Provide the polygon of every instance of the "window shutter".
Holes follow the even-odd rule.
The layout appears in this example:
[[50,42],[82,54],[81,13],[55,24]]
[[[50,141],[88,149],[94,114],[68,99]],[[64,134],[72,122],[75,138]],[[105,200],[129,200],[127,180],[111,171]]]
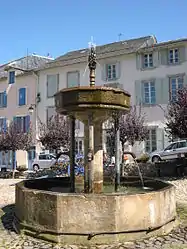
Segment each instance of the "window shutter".
[[120,62],[117,62],[116,65],[116,78],[119,79],[121,75],[121,66]]
[[186,86],[187,88],[187,75],[185,73],[183,80],[185,88]]
[[159,63],[159,55],[158,51],[154,51],[153,54],[153,67],[158,67]]
[[161,60],[161,64],[164,65],[168,65],[168,49],[162,49],[160,52]]
[[7,121],[5,117],[3,120],[3,131],[6,132],[7,130]]
[[26,88],[20,88],[19,91],[19,106],[25,105],[26,103]]
[[3,107],[7,107],[7,94],[5,90],[3,93]]
[[140,70],[142,67],[141,62],[142,64],[142,58],[141,60],[142,56],[141,55],[137,53],[136,56],[136,66],[137,70]]
[[136,81],[135,82],[135,97],[136,97],[135,101],[136,105],[140,105],[143,104],[143,95],[142,86],[142,82],[138,80]]
[[107,64],[105,64],[104,66],[103,64],[102,71],[102,80],[106,82],[107,80]]
[[30,128],[30,116],[29,115],[25,117],[26,121],[25,122],[26,128],[25,126],[25,131],[28,132],[29,132]]
[[158,127],[156,130],[157,144],[157,149],[160,150],[164,149],[164,128]]
[[180,47],[179,50],[179,62],[181,63],[185,62],[186,58],[186,47],[184,46],[182,47]]
[[167,78],[162,79],[162,100],[160,104],[168,104],[169,102],[170,93],[169,82],[169,77],[165,77]]

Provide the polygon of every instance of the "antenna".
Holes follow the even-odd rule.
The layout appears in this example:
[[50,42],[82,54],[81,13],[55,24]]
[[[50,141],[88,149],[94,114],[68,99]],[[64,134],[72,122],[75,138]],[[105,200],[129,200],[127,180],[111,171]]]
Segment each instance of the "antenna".
[[124,34],[120,33],[118,35],[118,40],[121,41],[121,36]]

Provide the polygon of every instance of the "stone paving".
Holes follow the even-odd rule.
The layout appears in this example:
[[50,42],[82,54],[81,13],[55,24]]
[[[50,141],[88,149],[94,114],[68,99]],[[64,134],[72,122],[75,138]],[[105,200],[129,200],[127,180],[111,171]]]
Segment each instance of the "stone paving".
[[[155,249],[182,249],[187,248],[187,203],[185,204],[186,206],[185,212],[181,213],[180,217],[183,221],[180,226],[175,229],[169,234],[165,236],[161,237],[156,237],[140,241],[110,245],[90,246],[91,247],[70,245],[66,246],[62,246],[54,244],[31,238],[31,237],[21,235],[17,235],[14,231],[12,224],[14,208],[14,184],[19,180],[0,180],[1,193],[0,198],[0,207],[4,206],[0,211],[0,218],[1,216],[0,225],[0,249],[51,249],[49,248],[58,249],[107,249]],[[181,185],[187,189],[187,184],[181,184],[181,181],[187,181],[187,178],[179,181],[173,181],[177,188],[177,198],[179,198],[179,192],[184,192],[177,186]],[[4,201],[3,197],[6,197]]]

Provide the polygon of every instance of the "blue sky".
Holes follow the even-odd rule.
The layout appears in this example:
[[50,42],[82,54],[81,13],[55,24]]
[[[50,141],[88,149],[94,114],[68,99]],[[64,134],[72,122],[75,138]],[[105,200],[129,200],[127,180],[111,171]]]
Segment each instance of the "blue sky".
[[187,19],[187,0],[159,0],[155,1],[147,0],[76,0],[16,0],[2,1],[0,5],[0,20],[1,24],[0,41],[0,64],[27,55],[27,48],[29,52],[44,55],[48,53],[54,57],[58,56],[68,51],[87,47],[91,36],[93,36],[96,44],[103,44],[113,42],[118,40],[118,34],[122,33],[121,39],[127,39],[154,34],[159,41],[168,40],[187,37],[186,29]]

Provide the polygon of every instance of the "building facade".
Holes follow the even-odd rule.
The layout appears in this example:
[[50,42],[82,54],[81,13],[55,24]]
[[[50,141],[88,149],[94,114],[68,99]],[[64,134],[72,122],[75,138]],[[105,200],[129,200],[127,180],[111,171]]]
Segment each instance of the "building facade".
[[[0,130],[5,129],[9,124],[13,120],[17,122],[20,126],[23,131],[27,132],[31,123],[34,134],[34,137],[36,137],[35,130],[36,132],[36,118],[29,115],[28,109],[31,104],[35,104],[37,101],[36,97],[37,79],[37,74],[33,70],[43,65],[51,60],[50,58],[40,56],[36,55],[31,55],[16,60],[9,63],[5,64],[0,67]],[[35,141],[33,141],[33,146],[29,152],[21,151],[17,151],[15,156],[17,164],[17,166],[25,166],[29,168],[32,160],[35,156],[36,149],[35,146]],[[8,153],[0,152],[0,163],[1,167],[5,166],[12,167],[12,153],[10,150]]]
[[[67,87],[84,86],[89,85],[89,74],[87,58],[88,60],[88,49],[82,49],[77,51],[73,51],[59,57],[38,70],[39,84],[38,93],[41,97],[40,103],[38,103],[36,112],[42,122],[46,122],[48,118],[55,114],[55,109],[54,94],[59,90]],[[105,85],[116,87],[121,87],[128,91],[132,94],[132,103],[135,103],[134,94],[135,90],[134,85],[138,72],[136,66],[136,52],[140,49],[146,46],[149,46],[156,43],[156,40],[154,36],[148,36],[121,42],[117,42],[110,44],[96,47],[97,58],[96,81],[96,85],[100,86]],[[76,152],[80,153],[84,151],[84,127],[81,122],[77,121],[75,134],[76,140]],[[103,145],[106,145],[106,140],[105,138]]]
[[[182,39],[173,41],[158,43],[154,36],[149,36],[130,40],[117,42],[96,47],[97,60],[96,79],[96,85],[105,85],[115,87],[120,87],[128,91],[131,95],[131,104],[141,108],[142,112],[146,114],[146,124],[149,129],[149,139],[141,144],[136,143],[132,150],[138,154],[162,149],[169,143],[164,129],[165,125],[165,114],[169,101],[175,99],[177,89],[181,87],[187,83],[186,77],[187,59],[187,47],[186,49],[187,39]],[[89,73],[87,65],[88,49],[82,49],[77,51],[73,51],[59,57],[47,64],[38,71],[39,82],[38,87],[38,93],[41,97],[41,101],[37,106],[37,111],[38,115],[42,121],[46,121],[51,116],[55,114],[54,94],[59,90],[66,87],[83,86],[89,85]],[[84,151],[84,127],[82,123],[77,122],[76,133],[76,147],[78,153]],[[106,138],[105,136],[103,145],[106,150]],[[107,130],[107,124],[103,125]]]

